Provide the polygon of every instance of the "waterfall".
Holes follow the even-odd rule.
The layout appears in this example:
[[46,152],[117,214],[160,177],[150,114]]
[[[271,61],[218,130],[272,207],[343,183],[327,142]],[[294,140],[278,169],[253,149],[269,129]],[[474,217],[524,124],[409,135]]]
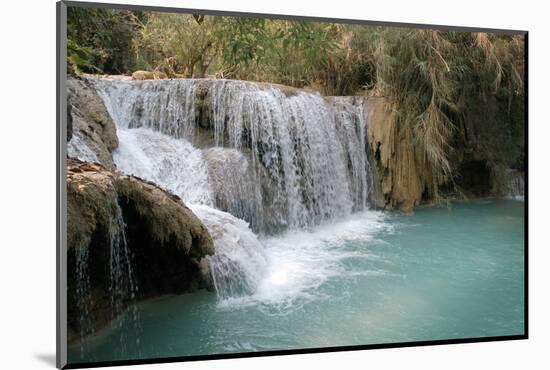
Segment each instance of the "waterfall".
[[[317,93],[274,85],[228,80],[188,79],[153,81],[114,81],[106,79],[96,79],[95,84],[121,134],[136,128],[146,128],[195,145],[203,149],[215,147],[235,150],[205,152],[209,181],[215,184],[228,184],[232,191],[212,185],[211,199],[214,206],[248,222],[254,231],[271,234],[283,229],[297,229],[311,226],[365,209],[371,188],[370,169],[366,155],[365,122],[362,108],[346,102],[331,103]],[[173,186],[160,180],[160,184],[173,191]],[[241,168],[243,171],[231,171],[230,167]],[[239,151],[245,158],[236,156],[234,151]],[[200,204],[208,204],[207,200],[200,200]],[[221,155],[224,163],[220,166]]]
[[110,284],[109,291],[111,295],[111,302],[114,318],[123,311],[124,304],[135,299],[138,287],[132,269],[130,254],[127,244],[124,230],[125,226],[121,210],[117,203],[116,211],[112,219],[109,232],[110,244],[109,258],[110,278]]
[[193,203],[213,205],[212,194],[210,187],[206,165],[203,159],[203,153],[185,140],[176,140],[163,134],[147,129],[140,128],[128,130],[120,129],[117,134],[119,139],[119,146],[113,154],[113,158],[118,168],[124,172],[149,180],[161,186],[182,198],[185,203]]
[[88,162],[99,162],[97,155],[95,150],[90,147],[82,137],[80,132],[75,132],[67,144],[67,153],[69,157],[76,158],[83,161]]
[[216,251],[214,255],[207,257],[213,285],[219,297],[223,299],[243,296],[251,294],[257,289],[257,284],[266,272],[267,262],[263,246],[252,231],[248,228],[248,224],[242,220],[235,217],[228,213],[214,209],[210,207],[201,205],[194,205],[190,208],[203,222],[208,229],[213,239]]
[[[125,232],[125,224],[120,206],[116,202],[116,207],[109,230],[110,244],[109,262],[110,278],[109,292],[111,297],[112,317],[118,319],[112,323],[120,328],[126,325],[129,320],[129,325],[134,331],[134,336],[136,339],[135,345],[139,346],[139,337],[141,330],[139,318],[140,313],[138,307],[135,303],[138,290],[138,286],[133,271],[131,260],[131,255],[126,241]],[[126,339],[127,333],[121,330],[119,339],[120,345],[120,353],[124,354],[130,344]],[[129,311],[126,315],[122,315],[126,306],[129,304]]]
[[525,191],[524,186],[525,188],[524,181],[524,174],[521,172],[513,170],[508,170],[508,188],[507,197],[518,200],[523,200]]
[[371,167],[366,155],[368,149],[366,139],[366,126],[365,115],[362,104],[357,106],[341,101],[334,102],[337,112],[337,124],[340,140],[344,146],[344,151],[348,157],[348,166],[353,166],[348,172],[350,187],[355,207],[354,211],[360,211],[367,208],[367,203],[370,192],[373,187]]
[[90,315],[91,297],[89,266],[89,250],[87,246],[79,246],[75,249],[76,277],[75,302],[79,313],[78,323],[80,329],[79,336],[83,339],[80,344],[80,355],[82,359],[84,355],[84,339],[86,335],[94,332]]
[[[108,268],[109,274],[106,283],[107,296],[110,302],[112,325],[120,328],[127,325],[135,331],[136,345],[139,345],[139,335],[141,330],[139,320],[139,307],[135,304],[138,291],[138,285],[133,270],[131,253],[126,241],[125,231],[126,227],[119,204],[115,200],[114,204],[115,208],[109,220],[107,236],[108,248],[106,252],[108,259]],[[74,247],[74,256],[75,280],[74,297],[75,307],[78,312],[78,324],[80,339],[80,356],[84,356],[84,345],[88,340],[87,336],[94,333],[94,303],[92,295],[93,282],[91,277],[90,264],[90,249],[98,246],[91,244],[84,243]],[[126,349],[128,344],[125,338],[126,334],[122,331],[120,341],[122,354]]]
[[[361,105],[341,99],[328,99],[315,92],[288,88],[276,85],[227,80],[189,79],[151,81],[118,81],[94,78],[96,88],[117,127],[119,146],[113,153],[114,161],[120,170],[154,182],[181,197],[207,227],[214,240],[216,254],[206,258],[213,285],[220,299],[249,296],[261,290],[263,297],[272,285],[264,283],[266,279],[280,285],[279,270],[270,265],[263,243],[270,243],[265,237],[286,230],[302,230],[367,209],[372,186],[370,168],[366,153],[366,124]],[[269,277],[275,271],[275,279]]]

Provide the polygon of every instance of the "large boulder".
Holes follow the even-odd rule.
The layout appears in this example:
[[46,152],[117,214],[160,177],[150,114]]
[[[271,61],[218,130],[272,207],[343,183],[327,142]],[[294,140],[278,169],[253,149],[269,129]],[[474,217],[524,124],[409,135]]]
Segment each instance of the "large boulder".
[[68,156],[90,162],[95,162],[100,163],[106,167],[112,169],[114,168],[111,152],[118,146],[118,139],[116,133],[116,127],[102,100],[96,91],[91,80],[84,78],[71,78],[67,78],[67,110],[68,116],[67,121],[68,125],[67,130],[68,152]]
[[[154,184],[132,176],[126,176],[97,164],[86,163],[69,159],[67,169],[67,242],[68,312],[69,339],[74,340],[98,330],[110,322],[130,304],[138,300],[167,294],[188,292],[206,286],[200,262],[203,257],[214,253],[213,241],[207,229],[191,210],[184,205],[180,198],[163,190]],[[113,281],[113,277],[122,281]]]

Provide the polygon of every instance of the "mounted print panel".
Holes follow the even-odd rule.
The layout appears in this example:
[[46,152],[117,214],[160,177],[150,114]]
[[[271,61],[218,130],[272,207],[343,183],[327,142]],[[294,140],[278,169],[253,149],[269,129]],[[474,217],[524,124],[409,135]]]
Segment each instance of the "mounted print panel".
[[81,367],[422,345],[527,338],[526,191],[527,153],[526,32],[265,15],[64,2],[58,4],[59,50],[59,136],[58,367]]

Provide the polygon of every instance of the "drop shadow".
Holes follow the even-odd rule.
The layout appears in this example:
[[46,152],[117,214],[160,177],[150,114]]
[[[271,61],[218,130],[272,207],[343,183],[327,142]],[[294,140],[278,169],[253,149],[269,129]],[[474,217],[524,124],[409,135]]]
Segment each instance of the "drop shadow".
[[56,367],[56,355],[51,353],[46,353],[48,354],[41,353],[43,354],[34,354],[34,357],[44,363],[53,367]]

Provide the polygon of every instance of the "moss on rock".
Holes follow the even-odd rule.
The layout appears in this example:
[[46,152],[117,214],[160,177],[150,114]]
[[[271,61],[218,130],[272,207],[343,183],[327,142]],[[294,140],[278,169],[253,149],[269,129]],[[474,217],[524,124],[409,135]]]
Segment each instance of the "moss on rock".
[[214,250],[213,242],[206,228],[198,218],[182,202],[178,196],[168,193],[152,183],[130,176],[120,176],[115,179],[115,186],[123,204],[131,203],[137,213],[143,220],[152,238],[162,246],[169,243],[193,257],[199,258],[205,255],[213,254]]

